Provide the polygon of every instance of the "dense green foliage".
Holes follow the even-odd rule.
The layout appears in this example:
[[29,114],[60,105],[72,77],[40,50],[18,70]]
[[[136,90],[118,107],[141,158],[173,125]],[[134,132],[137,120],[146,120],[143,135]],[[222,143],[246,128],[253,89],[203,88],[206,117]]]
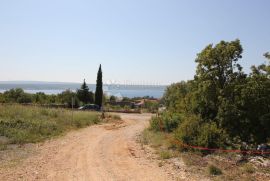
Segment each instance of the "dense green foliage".
[[[73,107],[76,108],[82,105],[84,105],[90,103],[90,104],[94,103],[94,93],[89,90],[89,88],[84,80],[83,84],[82,84],[80,89],[79,89],[75,92],[70,91],[72,90],[66,90],[56,95],[48,95],[42,92],[38,92],[34,94],[26,93],[23,89],[19,88],[11,89],[2,93],[0,93],[0,103],[9,103],[30,104],[36,104],[45,106],[56,107],[60,107],[71,108],[73,102]],[[99,103],[101,98],[101,104],[102,102],[103,96],[102,85],[102,76],[101,65],[98,73],[97,90],[96,96]],[[102,95],[100,96],[100,92],[102,92]]]
[[156,113],[158,111],[159,107],[159,102],[157,101],[145,100],[145,102],[143,108],[148,112],[152,113]]
[[[269,142],[270,136],[270,64],[263,64],[259,66],[251,66],[252,72],[248,75],[243,72],[239,61],[242,57],[243,50],[239,40],[228,42],[222,41],[215,46],[209,45],[198,54],[196,59],[197,67],[196,74],[193,80],[186,82],[181,82],[168,87],[162,101],[167,108],[167,113],[163,113],[159,118],[153,118],[151,125],[152,129],[159,130],[161,125],[157,126],[157,121],[163,125],[170,125],[175,122],[172,115],[181,115],[176,127],[172,126],[163,130],[166,131],[174,132],[175,138],[187,144],[216,148],[236,145],[242,142],[246,142],[250,144],[257,144]],[[269,54],[265,54],[265,58],[269,58]],[[170,115],[169,120],[167,115]]]
[[152,130],[157,131],[171,132],[176,129],[183,119],[181,114],[177,113],[165,112],[162,115],[162,117],[153,117],[152,121],[150,123]]
[[20,88],[13,89],[6,91],[2,94],[0,92],[0,103],[12,103],[35,104],[53,106],[58,106],[71,108],[72,106],[72,98],[73,100],[73,107],[77,108],[81,105],[94,102],[94,96],[93,92],[89,91],[89,89],[85,81],[84,82],[81,87],[81,89],[78,89],[76,93],[69,90],[63,91],[63,92],[56,95],[47,95],[43,92],[39,92],[34,94],[26,93]]
[[8,138],[10,143],[27,143],[41,141],[47,138],[58,135],[70,129],[85,127],[89,125],[98,123],[100,121],[98,113],[88,112],[74,112],[73,119],[72,118],[72,112],[68,110],[60,109],[50,109],[34,107],[27,106],[13,105],[0,105],[0,136],[4,136]]
[[222,130],[222,129],[218,128],[217,124],[214,122],[205,122],[199,117],[195,115],[191,115],[185,119],[183,123],[179,125],[179,126],[175,132],[175,138],[182,141],[186,144],[193,145],[198,145],[207,147],[212,148],[221,148],[225,146],[224,141],[226,140],[226,136]]
[[47,106],[52,106],[50,107],[57,106],[72,108],[72,99],[74,99],[74,107],[78,107],[81,104],[78,98],[76,93],[75,93],[70,90],[63,91],[62,93],[55,95],[47,95],[43,92],[39,92],[35,94],[25,93],[22,89],[19,88],[13,89],[6,91],[2,94],[0,94],[0,103],[12,103],[31,104],[35,104]]
[[[32,98],[30,94],[25,93],[22,89],[12,89],[9,91],[4,92],[1,96],[1,102],[11,102],[24,103],[28,103],[32,102]],[[38,97],[34,97],[34,100],[38,99],[36,98]]]
[[103,85],[102,76],[102,72],[101,65],[100,65],[97,75],[96,87],[95,96],[95,104],[100,106],[101,108],[103,101]]
[[[65,90],[67,91],[64,91],[61,93],[57,95],[58,99],[58,102],[61,104],[63,104],[70,108],[72,107],[72,103],[74,108],[79,107],[79,103],[80,104],[77,96],[76,93],[75,93],[70,90]],[[73,100],[74,102],[71,101]]]
[[86,83],[84,79],[83,85],[82,83],[81,89],[78,89],[77,92],[77,96],[78,98],[83,104],[94,103],[94,96],[93,92],[89,91],[89,88]]

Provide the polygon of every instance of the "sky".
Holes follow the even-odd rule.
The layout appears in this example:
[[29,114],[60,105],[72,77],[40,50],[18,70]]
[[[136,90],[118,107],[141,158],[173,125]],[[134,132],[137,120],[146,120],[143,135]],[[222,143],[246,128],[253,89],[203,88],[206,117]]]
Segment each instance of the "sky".
[[85,77],[87,83],[95,83],[98,66],[102,64],[103,73],[105,83],[166,85],[183,80],[189,80],[193,78],[196,70],[195,57],[200,51],[209,44],[215,44],[222,40],[229,41],[239,38],[244,49],[243,58],[240,63],[248,73],[250,65],[258,65],[265,62],[263,54],[270,50],[270,0],[206,0],[202,1],[198,0],[0,0],[0,81],[25,80],[29,81],[82,82]]

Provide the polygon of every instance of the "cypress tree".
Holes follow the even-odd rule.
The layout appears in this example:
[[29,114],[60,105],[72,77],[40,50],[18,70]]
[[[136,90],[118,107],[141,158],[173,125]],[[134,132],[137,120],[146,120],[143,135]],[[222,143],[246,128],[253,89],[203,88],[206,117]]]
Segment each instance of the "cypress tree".
[[95,98],[95,104],[101,107],[102,106],[103,98],[103,85],[102,76],[102,72],[101,65],[100,65],[97,75],[96,87]]

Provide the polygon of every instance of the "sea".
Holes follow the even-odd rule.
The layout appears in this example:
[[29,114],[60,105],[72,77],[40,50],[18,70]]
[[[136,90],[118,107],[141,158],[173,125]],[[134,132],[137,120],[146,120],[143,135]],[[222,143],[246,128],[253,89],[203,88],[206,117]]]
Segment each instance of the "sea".
[[[6,82],[2,81],[1,83],[0,81],[0,92],[2,93],[8,90],[15,88],[22,88],[25,92],[30,93],[44,92],[46,94],[50,95],[54,94],[58,94],[68,89],[75,92],[76,90],[80,88],[81,84],[79,83],[66,83],[44,82]],[[108,95],[109,96],[113,95],[117,97],[126,97],[130,98],[139,97],[143,97],[147,96],[155,98],[161,98],[165,92],[166,86],[154,85],[134,85],[112,84],[108,85],[104,84],[103,87],[104,93]],[[95,84],[88,84],[90,90],[94,92],[95,88]]]

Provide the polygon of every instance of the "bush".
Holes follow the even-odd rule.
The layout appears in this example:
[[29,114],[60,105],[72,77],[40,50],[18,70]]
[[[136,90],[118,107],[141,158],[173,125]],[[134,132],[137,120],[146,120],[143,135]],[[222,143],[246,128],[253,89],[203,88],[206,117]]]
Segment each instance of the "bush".
[[10,90],[3,93],[1,97],[2,97],[0,101],[3,102],[21,103],[31,103],[32,101],[32,95],[27,93],[25,93],[23,89],[18,88],[16,89],[10,89]]
[[172,154],[168,151],[161,151],[160,154],[161,159],[165,159],[164,160],[172,158]]
[[208,167],[208,171],[210,175],[216,175],[214,176],[218,175],[222,175],[222,173],[221,169],[218,168],[218,167],[211,165]]
[[252,174],[256,172],[256,169],[250,164],[246,164],[243,166],[243,170],[248,173],[251,174]]
[[200,121],[198,117],[194,116],[191,116],[185,119],[185,120],[176,131],[175,133],[175,137],[176,139],[181,141],[185,143],[186,144],[191,144],[195,145],[197,144],[197,140],[196,137],[198,136],[200,127]]
[[65,104],[67,107],[71,108],[72,106],[72,100],[74,97],[74,106],[73,104],[74,108],[80,107],[79,106],[79,100],[76,95],[76,93],[75,93],[70,90],[67,90],[57,95],[57,98],[60,100],[58,100],[61,104]]
[[200,133],[198,137],[198,145],[204,146],[210,148],[219,148],[224,147],[225,143],[226,140],[225,140],[227,136],[226,136],[222,130],[218,128],[215,122],[210,122],[212,123],[204,123],[200,128]]
[[158,117],[154,116],[150,121],[150,129],[154,131],[162,131],[161,128],[161,121],[162,121],[160,117]]
[[175,132],[175,138],[180,141],[184,143],[189,145],[200,146],[210,148],[219,148],[224,146],[226,136],[222,130],[218,128],[215,122],[203,122],[200,118],[200,117],[193,115],[189,116],[185,120],[179,127]]
[[153,117],[151,121],[150,122],[150,128],[155,131],[159,131],[172,132],[176,129],[181,122],[182,118],[181,114],[176,114],[164,113],[159,117]]
[[145,106],[144,107],[148,112],[152,113],[156,113],[157,112],[159,107],[159,103],[158,102],[148,101],[150,100],[146,101],[145,102]]

